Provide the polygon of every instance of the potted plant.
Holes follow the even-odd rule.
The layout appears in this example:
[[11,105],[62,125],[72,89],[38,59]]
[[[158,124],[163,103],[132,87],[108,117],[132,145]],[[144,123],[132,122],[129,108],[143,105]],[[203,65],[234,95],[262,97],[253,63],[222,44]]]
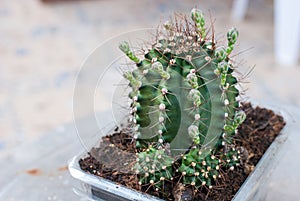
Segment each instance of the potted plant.
[[[270,136],[253,136],[261,138],[256,142],[249,140],[256,144],[263,140],[268,139],[270,144],[284,125],[283,118],[266,109],[257,108],[253,109],[250,104],[241,104],[239,100],[240,95],[239,86],[240,81],[236,73],[236,67],[231,55],[239,34],[236,28],[230,29],[226,35],[227,43],[224,47],[216,43],[213,25],[207,28],[203,13],[196,9],[192,9],[190,18],[183,16],[178,16],[165,23],[162,29],[157,30],[156,40],[150,44],[148,49],[138,51],[132,50],[128,42],[124,41],[120,43],[119,48],[131,61],[135,67],[124,72],[123,76],[128,80],[130,105],[128,109],[129,115],[128,121],[121,130],[103,137],[100,146],[93,148],[86,154],[75,157],[70,163],[69,169],[73,176],[87,183],[92,196],[107,200],[217,200],[231,199],[240,184],[244,181],[246,173],[250,173],[255,167],[249,160],[254,157],[256,161],[262,156],[251,155],[255,151],[249,151],[246,138],[253,135],[257,135],[259,123],[263,122],[263,118],[274,118],[274,122],[279,124],[275,129],[277,133]],[[218,197],[218,193],[227,188],[231,194],[224,197]],[[250,125],[255,126],[254,120],[258,122],[252,133],[245,133]],[[270,132],[275,132],[273,127]],[[228,186],[223,186],[226,181]],[[247,124],[243,123],[246,119]]]

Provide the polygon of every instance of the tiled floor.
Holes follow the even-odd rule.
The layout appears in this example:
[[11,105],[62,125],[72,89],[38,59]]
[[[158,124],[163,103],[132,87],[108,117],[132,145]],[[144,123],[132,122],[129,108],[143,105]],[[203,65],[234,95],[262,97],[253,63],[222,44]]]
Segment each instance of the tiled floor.
[[[230,18],[231,0],[222,0],[200,1],[192,0],[182,1],[178,0],[170,1],[159,0],[155,2],[151,0],[138,1],[130,0],[126,1],[120,0],[109,1],[101,0],[90,0],[49,4],[44,4],[37,0],[1,0],[0,5],[0,140],[0,156],[10,151],[18,145],[32,141],[42,136],[50,130],[59,129],[63,130],[63,125],[73,120],[72,104],[73,92],[77,74],[84,60],[94,48],[108,38],[115,35],[139,28],[154,27],[169,16],[174,11],[188,13],[195,6],[205,11],[208,18],[209,10],[216,19],[215,26],[217,35],[221,37],[226,30],[234,26],[240,30],[240,36],[236,53],[241,52],[236,59],[242,64],[240,69],[243,73],[255,65],[255,68],[245,82],[244,88],[248,89],[246,96],[259,102],[273,102],[284,104],[300,105],[300,65],[284,66],[276,64],[273,55],[273,3],[269,0],[251,2],[246,18],[243,22],[233,23]],[[63,139],[63,132],[56,137]]]

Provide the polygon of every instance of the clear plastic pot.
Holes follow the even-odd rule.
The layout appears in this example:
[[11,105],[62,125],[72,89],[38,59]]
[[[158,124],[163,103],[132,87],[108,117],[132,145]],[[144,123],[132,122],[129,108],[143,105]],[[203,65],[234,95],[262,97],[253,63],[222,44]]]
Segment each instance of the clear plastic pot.
[[[286,145],[287,133],[293,128],[293,124],[289,115],[281,110],[277,112],[279,110],[274,109],[275,111],[277,113],[283,116],[287,124],[281,133],[270,146],[256,166],[255,169],[249,176],[240,188],[236,195],[234,196],[233,201],[253,201],[264,200],[267,194],[266,184],[270,178],[270,176],[275,168],[284,151],[282,148]],[[111,181],[101,178],[95,176],[87,173],[81,170],[78,163],[79,159],[83,157],[87,153],[82,153],[70,159],[69,166],[69,170],[72,176],[76,179],[82,182],[82,188],[80,194],[87,196],[94,200],[121,201],[151,201],[157,201],[161,200],[161,199],[133,190],[117,184]]]

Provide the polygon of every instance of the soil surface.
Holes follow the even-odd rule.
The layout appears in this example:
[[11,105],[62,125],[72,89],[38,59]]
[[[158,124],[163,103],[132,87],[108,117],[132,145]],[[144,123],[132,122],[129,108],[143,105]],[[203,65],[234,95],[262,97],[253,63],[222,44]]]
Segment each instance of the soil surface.
[[[258,162],[264,153],[285,125],[284,119],[270,110],[258,107],[253,108],[250,103],[244,103],[242,109],[246,112],[247,116],[246,120],[239,128],[235,140],[237,147],[240,148],[242,155],[241,165],[233,171],[223,169],[222,179],[221,177],[215,186],[211,190],[206,187],[201,188],[196,191],[190,187],[185,187],[178,182],[179,175],[172,181],[166,181],[164,185],[164,193],[158,192],[150,185],[140,186],[138,183],[138,176],[131,171],[135,161],[135,142],[130,135],[123,131],[119,131],[112,135],[103,138],[98,148],[94,148],[89,152],[87,156],[79,161],[81,169],[87,172],[113,181],[131,188],[151,194],[167,200],[193,200],[198,201],[207,200],[211,201],[216,200],[220,201],[231,200],[242,184]],[[175,199],[179,195],[180,198]]]

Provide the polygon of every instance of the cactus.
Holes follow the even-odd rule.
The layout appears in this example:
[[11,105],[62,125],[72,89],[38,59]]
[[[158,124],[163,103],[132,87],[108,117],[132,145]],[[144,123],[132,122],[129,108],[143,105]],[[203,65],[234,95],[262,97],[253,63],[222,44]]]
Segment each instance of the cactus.
[[234,67],[230,57],[238,36],[238,31],[234,28],[228,31],[227,36],[228,43],[226,47],[216,47],[214,36],[208,37],[204,16],[201,11],[194,8],[191,12],[191,22],[185,16],[181,21],[176,19],[166,22],[163,26],[164,32],[158,32],[157,39],[147,51],[143,51],[143,55],[136,55],[127,42],[122,42],[119,47],[135,64],[135,69],[124,72],[124,76],[129,82],[131,89],[129,96],[131,100],[130,111],[130,121],[133,126],[133,134],[136,139],[136,145],[139,151],[135,168],[140,177],[140,184],[153,184],[158,190],[166,179],[172,180],[177,171],[182,174],[182,182],[197,187],[205,185],[211,188],[220,174],[220,168],[227,168],[233,170],[235,166],[239,164],[239,155],[232,143],[233,137],[237,131],[237,127],[245,120],[245,113],[239,110],[239,103],[237,99],[239,92],[236,86],[239,80],[233,75]]

